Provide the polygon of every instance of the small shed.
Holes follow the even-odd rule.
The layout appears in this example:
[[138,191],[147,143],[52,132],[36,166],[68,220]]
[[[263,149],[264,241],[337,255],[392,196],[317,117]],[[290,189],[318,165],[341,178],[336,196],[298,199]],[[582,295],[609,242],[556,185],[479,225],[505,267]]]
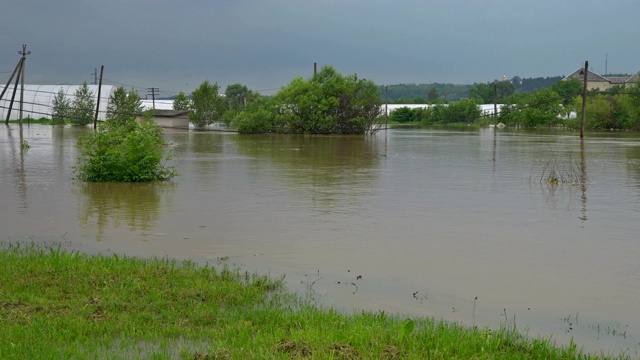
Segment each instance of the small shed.
[[[189,129],[189,123],[188,112],[183,110],[165,110],[157,109],[153,111],[153,115],[152,119],[159,125],[164,128]],[[142,117],[139,114],[138,117]]]

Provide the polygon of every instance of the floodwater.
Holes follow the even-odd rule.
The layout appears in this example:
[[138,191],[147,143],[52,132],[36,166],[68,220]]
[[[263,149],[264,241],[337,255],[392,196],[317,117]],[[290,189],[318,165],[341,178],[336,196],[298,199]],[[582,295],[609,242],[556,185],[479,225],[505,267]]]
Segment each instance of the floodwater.
[[[640,135],[615,133],[587,134],[583,144],[574,132],[466,130],[392,130],[371,136],[336,136],[242,135],[227,133],[166,130],[165,134],[175,155],[174,164],[182,176],[166,184],[85,184],[72,181],[78,135],[91,130],[32,125],[0,127],[0,241],[67,241],[82,251],[179,258],[227,263],[274,277],[286,275],[287,288],[320,303],[347,311],[370,310],[414,316],[431,316],[481,327],[506,325],[568,345],[571,338],[586,350],[639,356],[640,332]],[[548,169],[557,170],[572,183],[552,185],[541,179]],[[20,147],[22,139],[31,147],[27,151]]]

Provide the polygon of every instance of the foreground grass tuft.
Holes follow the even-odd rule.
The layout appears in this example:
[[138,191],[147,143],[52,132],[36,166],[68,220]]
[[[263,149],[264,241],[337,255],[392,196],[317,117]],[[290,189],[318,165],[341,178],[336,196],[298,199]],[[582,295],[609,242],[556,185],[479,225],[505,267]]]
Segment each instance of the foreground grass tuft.
[[0,359],[265,359],[313,358],[320,359],[585,359],[597,357],[583,354],[573,345],[559,349],[543,339],[529,340],[508,329],[472,329],[431,319],[406,319],[381,313],[364,312],[350,315],[327,309],[320,309],[282,291],[284,282],[219,266],[200,266],[188,261],[83,254],[58,247],[48,248],[35,245],[9,244],[0,250]]

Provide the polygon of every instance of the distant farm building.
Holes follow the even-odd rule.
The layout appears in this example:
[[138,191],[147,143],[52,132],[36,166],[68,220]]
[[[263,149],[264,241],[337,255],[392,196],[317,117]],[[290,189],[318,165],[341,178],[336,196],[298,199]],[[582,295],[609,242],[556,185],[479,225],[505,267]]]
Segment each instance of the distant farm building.
[[[638,72],[632,76],[605,76],[599,75],[589,70],[587,72],[587,90],[599,89],[601,91],[605,91],[614,86],[619,86],[628,87],[637,84],[640,77],[640,72]],[[573,79],[577,79],[584,83],[585,68],[584,67],[577,70],[562,80]]]
[[141,102],[144,110],[154,109],[154,108],[158,110],[173,110],[173,100],[154,100],[142,99]]
[[[23,118],[30,118],[34,119],[45,118],[51,118],[51,114],[53,110],[53,99],[60,90],[64,92],[66,99],[73,103],[76,91],[83,85],[30,85],[24,84],[23,114]],[[110,96],[115,92],[116,87],[112,85],[102,85],[99,108],[98,119],[105,120],[107,108]],[[4,121],[8,114],[14,87],[10,85],[0,101],[0,119]],[[20,114],[19,110],[21,87],[17,87],[9,120],[15,120],[19,119]],[[94,102],[97,102],[98,90],[99,85],[86,85],[93,95]],[[3,91],[5,87],[0,87]]]
[[152,119],[159,125],[164,128],[189,129],[189,120],[187,111],[157,109],[153,111],[153,115]]

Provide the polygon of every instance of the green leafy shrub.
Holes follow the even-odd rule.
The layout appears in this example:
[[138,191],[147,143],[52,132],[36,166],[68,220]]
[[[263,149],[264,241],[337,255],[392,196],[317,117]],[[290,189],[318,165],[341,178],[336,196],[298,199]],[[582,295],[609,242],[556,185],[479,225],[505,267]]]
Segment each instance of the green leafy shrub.
[[115,122],[106,122],[99,125],[98,131],[89,133],[80,138],[78,144],[80,152],[79,164],[74,169],[77,180],[93,182],[146,182],[167,180],[178,175],[174,168],[165,166],[166,162],[173,156],[167,149],[162,130],[158,125],[147,117],[142,120],[130,119],[123,124]]
[[401,108],[394,109],[396,110],[390,112],[389,116],[389,120],[394,121],[392,122],[404,123],[412,121],[415,121],[414,117],[414,113],[412,111],[409,107],[401,107]]
[[241,133],[263,133],[346,134],[362,134],[376,132],[373,123],[380,114],[380,95],[377,86],[371,81],[358,78],[356,74],[344,76],[336,71],[333,67],[325,66],[312,78],[305,80],[300,77],[292,80],[289,85],[284,87],[268,101],[258,102],[256,106],[248,106],[238,113],[231,124]]

